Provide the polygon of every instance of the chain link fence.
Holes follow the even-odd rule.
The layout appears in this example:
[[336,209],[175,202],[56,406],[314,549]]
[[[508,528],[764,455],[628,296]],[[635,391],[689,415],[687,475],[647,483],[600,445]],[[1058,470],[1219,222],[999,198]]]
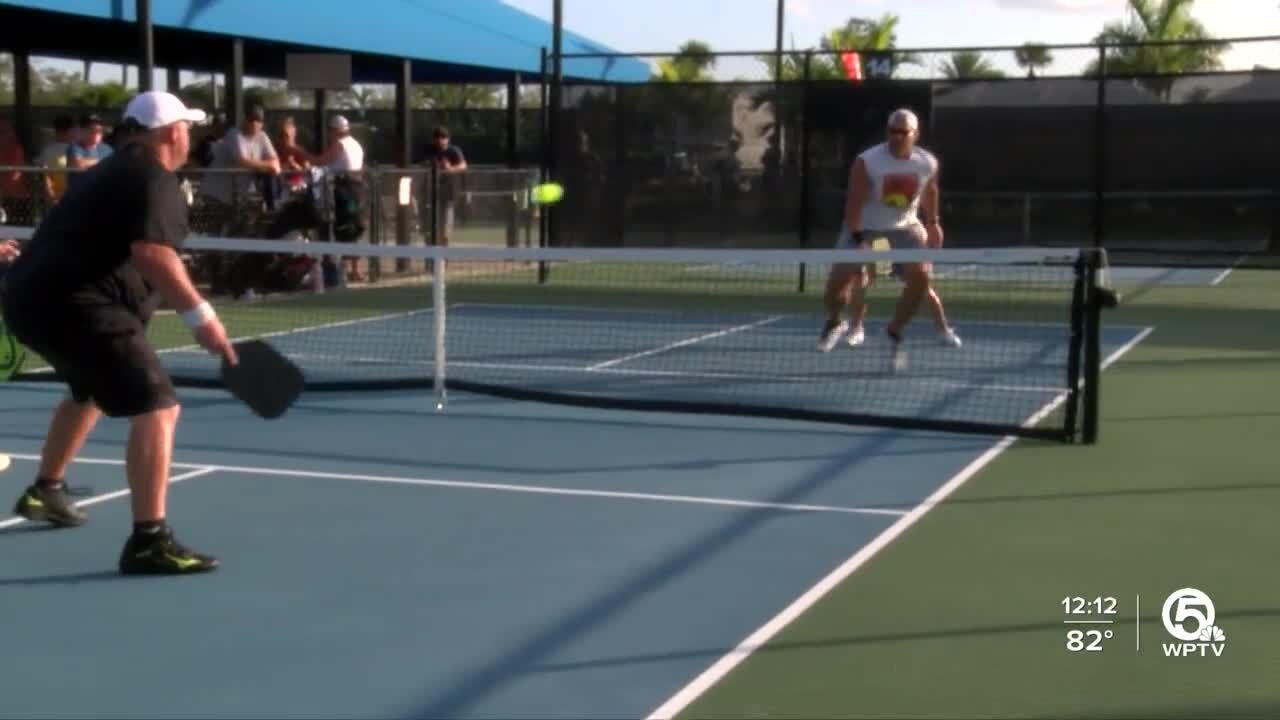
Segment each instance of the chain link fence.
[[[473,166],[452,175],[433,168],[403,168],[376,166],[354,173],[338,173],[319,168],[269,175],[240,170],[185,168],[177,171],[188,209],[190,233],[208,237],[279,239],[386,245],[439,245],[505,247],[534,247],[542,244],[540,208],[531,202],[530,191],[540,177],[539,170]],[[306,258],[280,258],[271,268],[245,265],[265,260],[257,255],[187,253],[183,255],[198,283],[215,297],[254,298],[264,293],[303,290],[321,292],[333,288],[402,281],[425,276],[427,264],[398,259],[388,266],[376,258],[326,258],[316,267]],[[50,188],[65,187],[67,177],[86,171],[49,169],[32,166],[0,166],[0,238],[29,237],[62,197]]]

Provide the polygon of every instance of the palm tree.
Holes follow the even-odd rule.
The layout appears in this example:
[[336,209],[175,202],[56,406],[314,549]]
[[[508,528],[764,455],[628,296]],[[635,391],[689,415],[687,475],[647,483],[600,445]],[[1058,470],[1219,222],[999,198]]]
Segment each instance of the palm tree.
[[[1129,17],[1123,21],[1108,23],[1094,42],[1123,45],[1108,49],[1107,55],[1107,76],[1142,76],[1137,81],[1166,101],[1170,98],[1176,75],[1221,69],[1221,56],[1230,46],[1224,42],[1143,46],[1132,43],[1179,41],[1200,41],[1212,39],[1205,27],[1190,14],[1195,0],[1128,0]],[[1099,70],[1096,59],[1085,72],[1095,76]]]
[[708,71],[716,65],[716,59],[709,44],[699,40],[693,39],[682,44],[675,55],[668,59],[660,60],[653,79],[662,82],[702,82],[712,79]]
[[1035,78],[1037,69],[1050,66],[1054,61],[1054,56],[1046,45],[1028,42],[1015,50],[1015,59],[1019,67],[1027,69],[1029,78]]
[[[864,53],[876,53],[894,50],[897,46],[896,32],[900,19],[896,14],[887,13],[876,19],[852,17],[842,26],[832,30],[821,40],[820,48],[827,53],[822,57],[822,62],[814,62],[813,77],[825,77],[844,78],[844,73],[838,53],[853,51]],[[919,64],[920,60],[917,56],[905,53],[890,53],[892,66],[890,76],[895,75],[901,64]],[[818,65],[824,66],[819,72]]]
[[950,59],[942,62],[939,68],[944,77],[955,80],[964,79],[980,79],[1001,78],[1005,77],[1005,73],[996,68],[990,61],[979,52],[973,51],[957,51],[952,54]]

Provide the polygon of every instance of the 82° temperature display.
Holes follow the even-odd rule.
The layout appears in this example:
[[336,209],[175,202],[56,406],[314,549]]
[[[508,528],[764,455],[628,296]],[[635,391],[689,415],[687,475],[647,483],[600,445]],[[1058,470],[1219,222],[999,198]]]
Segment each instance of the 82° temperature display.
[[1105,642],[1115,637],[1113,626],[1118,610],[1118,602],[1115,597],[1107,596],[1086,597],[1082,596],[1069,596],[1062,599],[1060,604],[1065,618],[1064,623],[1067,627],[1066,638],[1066,649],[1071,652],[1102,652]]

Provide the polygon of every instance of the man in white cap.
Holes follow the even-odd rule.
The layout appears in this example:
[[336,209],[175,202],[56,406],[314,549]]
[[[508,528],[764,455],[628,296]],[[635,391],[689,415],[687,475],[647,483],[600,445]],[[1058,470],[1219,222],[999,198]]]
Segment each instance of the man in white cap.
[[204,120],[203,111],[187,109],[176,96],[150,91],[136,96],[124,110],[128,137],[117,151],[90,171],[52,209],[6,274],[2,300],[5,323],[21,342],[48,361],[69,386],[70,394],[54,411],[35,482],[19,497],[14,513],[60,526],[79,526],[88,518],[68,498],[63,476],[101,414],[131,419],[125,468],[131,495],[133,530],[119,558],[119,570],[126,574],[181,574],[214,570],[219,562],[180,545],[166,523],[166,491],[179,405],[170,377],[145,335],[153,304],[152,288],[181,316],[202,348],[234,364],[237,356],[216,313],[194,287],[177,252],[188,234],[186,203],[174,171],[186,163],[190,146],[190,124]]
[[[898,109],[890,115],[887,126],[888,140],[863,152],[856,159],[851,170],[844,223],[836,247],[866,249],[877,238],[885,238],[893,250],[941,248],[943,237],[939,214],[938,159],[928,151],[918,146],[919,120],[909,109]],[[847,332],[849,345],[856,346],[866,341],[863,325],[866,313],[865,293],[873,275],[872,267],[861,264],[837,264],[830,273],[824,299],[827,315],[819,342],[819,350],[829,353]],[[929,263],[913,262],[896,264],[905,287],[886,332],[892,344],[892,363],[895,370],[905,368],[905,354],[901,351],[902,333],[923,299],[928,298],[942,344],[959,347],[962,342],[949,325],[939,297],[930,285]],[[852,304],[852,325],[841,317],[843,309]]]

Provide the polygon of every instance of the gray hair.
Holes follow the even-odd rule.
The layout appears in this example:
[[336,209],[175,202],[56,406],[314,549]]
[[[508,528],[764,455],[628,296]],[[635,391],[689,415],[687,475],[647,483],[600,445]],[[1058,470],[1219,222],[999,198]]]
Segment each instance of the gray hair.
[[897,125],[904,125],[913,131],[919,130],[919,121],[917,115],[909,109],[905,108],[900,108],[891,113],[888,120],[887,126],[891,128]]

